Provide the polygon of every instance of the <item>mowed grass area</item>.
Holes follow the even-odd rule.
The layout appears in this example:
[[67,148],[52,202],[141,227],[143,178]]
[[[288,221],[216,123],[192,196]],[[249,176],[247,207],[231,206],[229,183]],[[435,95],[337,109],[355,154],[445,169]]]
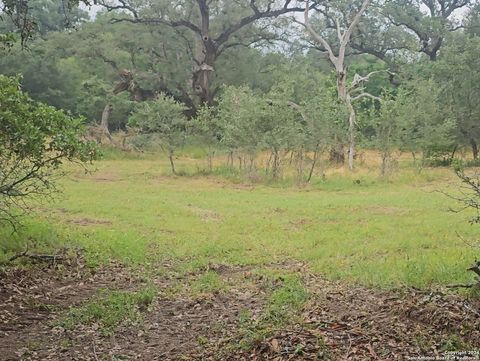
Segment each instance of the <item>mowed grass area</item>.
[[[182,273],[198,269],[210,264],[247,265],[261,265],[286,261],[304,261],[312,271],[329,278],[379,287],[417,286],[422,287],[470,282],[473,277],[466,269],[478,255],[478,250],[469,246],[460,237],[471,240],[477,238],[479,227],[468,224],[469,212],[453,213],[447,210],[457,204],[439,191],[455,193],[459,183],[450,169],[428,169],[419,175],[407,168],[385,181],[374,173],[332,174],[307,186],[251,184],[247,182],[234,182],[218,176],[192,176],[174,177],[169,175],[167,162],[160,156],[135,159],[103,160],[95,164],[96,172],[87,175],[82,169],[71,168],[67,178],[61,181],[64,193],[59,200],[40,207],[41,220],[31,220],[19,234],[11,236],[4,231],[1,239],[4,258],[21,249],[24,238],[36,239],[40,249],[64,244],[80,246],[85,249],[90,264],[95,265],[114,259],[130,264],[156,267],[165,263],[175,264]],[[183,159],[178,167],[194,167],[195,160]]]

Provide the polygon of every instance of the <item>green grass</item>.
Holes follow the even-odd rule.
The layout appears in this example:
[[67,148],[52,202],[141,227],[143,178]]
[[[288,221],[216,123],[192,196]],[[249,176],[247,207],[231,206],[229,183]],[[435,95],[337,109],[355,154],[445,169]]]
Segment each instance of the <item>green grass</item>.
[[270,294],[266,309],[265,321],[271,324],[281,326],[289,322],[290,318],[294,316],[308,299],[308,293],[302,282],[297,275],[286,275],[281,278],[281,285]]
[[[210,263],[241,265],[260,265],[289,260],[306,261],[311,270],[326,277],[381,287],[415,286],[424,287],[471,281],[473,277],[465,270],[479,253],[458,238],[457,232],[467,239],[476,239],[479,229],[468,224],[469,213],[456,214],[448,211],[454,201],[435,190],[455,191],[458,184],[451,171],[446,169],[426,169],[420,175],[409,169],[402,169],[398,175],[383,180],[375,174],[359,171],[353,174],[332,173],[324,180],[316,179],[312,185],[300,188],[286,183],[268,185],[233,182],[219,176],[170,177],[165,157],[149,155],[141,159],[100,160],[93,175],[74,168],[63,182],[64,194],[58,201],[41,210],[42,220],[31,220],[19,234],[11,236],[7,229],[0,232],[0,258],[5,258],[22,248],[23,241],[30,238],[46,249],[57,245],[72,244],[84,248],[90,263],[95,266],[114,258],[126,263],[156,266],[168,260],[184,271],[200,270]],[[179,159],[178,169],[194,170],[204,160]],[[197,287],[217,287],[213,274]]]
[[61,319],[58,324],[66,329],[73,329],[79,325],[88,325],[94,323],[98,323],[101,333],[105,335],[110,333],[121,323],[127,320],[134,321],[140,318],[140,310],[144,310],[152,303],[156,293],[154,288],[148,287],[136,292],[114,291],[103,291],[96,297],[80,307],[71,308]]
[[203,274],[197,279],[193,281],[191,285],[191,289],[194,294],[217,293],[222,291],[226,291],[228,288],[225,282],[217,272],[213,271],[208,271]]
[[230,345],[230,348],[250,349],[256,343],[295,322],[298,317],[303,306],[309,297],[308,291],[301,280],[298,275],[291,273],[286,273],[280,270],[262,269],[258,269],[254,271],[257,276],[261,275],[268,285],[266,305],[261,316],[258,320],[252,320],[250,310],[245,310],[238,315],[239,329],[239,340]]

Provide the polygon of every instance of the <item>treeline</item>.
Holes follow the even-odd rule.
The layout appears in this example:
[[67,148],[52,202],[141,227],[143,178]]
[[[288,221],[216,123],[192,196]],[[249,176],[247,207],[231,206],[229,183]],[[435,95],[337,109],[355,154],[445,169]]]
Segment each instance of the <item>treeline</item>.
[[[378,149],[382,157],[382,174],[394,169],[394,151],[411,152],[418,166],[449,163],[459,150],[470,149],[473,158],[478,159],[480,132],[480,105],[477,99],[480,85],[480,36],[479,6],[477,1],[439,0],[432,2],[394,0],[384,1],[245,1],[233,2],[197,0],[171,6],[169,1],[147,6],[124,0],[115,6],[100,2],[102,9],[92,20],[87,13],[74,5],[67,14],[64,7],[51,0],[29,0],[28,5],[38,31],[29,40],[4,47],[0,61],[0,72],[7,75],[23,74],[22,86],[34,99],[84,117],[99,140],[111,132],[133,130],[150,135],[151,141],[161,143],[168,153],[174,173],[174,151],[190,140],[201,141],[210,151],[221,149],[245,169],[256,169],[256,154],[268,152],[269,158],[266,170],[275,179],[281,172],[282,159],[294,159],[299,175],[308,180],[319,160],[327,157],[336,162],[347,161],[352,167],[356,146]],[[6,35],[16,28],[6,16],[0,27]]]

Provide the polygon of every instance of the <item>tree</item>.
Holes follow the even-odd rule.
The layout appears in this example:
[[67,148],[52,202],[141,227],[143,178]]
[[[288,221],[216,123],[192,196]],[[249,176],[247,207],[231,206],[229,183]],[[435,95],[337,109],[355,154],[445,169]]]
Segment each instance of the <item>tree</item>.
[[316,166],[321,161],[321,157],[327,150],[335,149],[342,141],[345,137],[344,119],[349,115],[344,103],[337,97],[335,85],[326,83],[320,91],[305,99],[300,103],[304,112],[305,124],[303,131],[305,135],[305,145],[308,150],[313,153],[313,157],[310,169],[307,178],[307,182],[311,181]]
[[41,199],[56,193],[55,176],[64,162],[78,162],[83,164],[94,159],[96,154],[95,149],[90,143],[81,139],[84,131],[83,118],[73,118],[65,113],[54,108],[31,100],[28,95],[21,91],[18,78],[11,78],[0,75],[0,142],[0,221],[7,222],[16,227],[18,211],[26,211],[30,209],[29,204],[30,199]]
[[463,146],[470,146],[472,151],[473,158],[476,159],[479,157],[480,124],[477,122],[480,118],[480,106],[477,95],[480,91],[480,61],[478,55],[480,51],[480,38],[476,37],[469,37],[462,34],[455,34],[451,42],[442,50],[442,54],[433,66],[432,72],[435,82],[440,90],[440,94],[441,102],[440,106],[442,114],[449,113],[456,123],[455,132],[456,144]]
[[457,11],[473,4],[477,1],[475,0],[386,0],[384,13],[391,24],[397,27],[401,27],[414,34],[420,44],[418,51],[425,54],[433,61],[437,59],[438,53],[448,33],[455,31],[463,27],[462,23],[457,21],[455,17]]
[[442,100],[440,90],[435,82],[431,80],[414,80],[404,85],[402,91],[398,94],[396,99],[397,105],[397,119],[399,130],[398,134],[401,150],[410,151],[416,160],[415,156],[418,151],[422,156],[420,166],[425,166],[427,158],[435,158],[439,156],[450,155],[454,142],[453,134],[455,127],[455,121],[450,114],[441,110],[441,106]]
[[131,126],[140,128],[141,132],[154,136],[160,141],[160,145],[167,151],[171,167],[172,173],[176,174],[174,159],[175,150],[179,147],[184,144],[187,132],[187,119],[184,113],[187,109],[184,105],[176,101],[171,97],[161,94],[154,100],[146,101],[136,104],[135,111],[128,120]]
[[201,103],[212,105],[215,90],[211,90],[211,83],[218,58],[228,49],[236,46],[252,44],[272,36],[261,29],[255,29],[254,25],[263,19],[272,19],[288,13],[303,11],[303,7],[291,5],[292,0],[284,0],[280,2],[273,0],[264,1],[248,0],[231,2],[200,0],[192,0],[182,1],[173,8],[168,0],[157,4],[141,3],[129,0],[122,0],[118,3],[103,0],[99,3],[110,11],[121,11],[123,15],[114,21],[128,22],[161,26],[166,26],[177,31],[184,30],[189,31],[184,36],[188,37],[193,66],[191,77],[192,89],[198,97]]
[[[320,164],[323,169],[322,156],[326,151],[336,147],[345,140],[344,119],[348,114],[343,104],[338,98],[336,91],[335,80],[313,67],[308,58],[299,57],[286,64],[281,64],[273,67],[273,72],[277,81],[266,96],[273,104],[270,108],[273,112],[272,121],[282,127],[275,132],[283,136],[278,138],[282,143],[278,148],[290,154],[290,163],[295,162],[298,180],[302,182],[311,180],[316,167]],[[279,126],[275,125],[274,129]]]
[[[363,14],[371,3],[371,0],[363,0],[359,8],[349,15],[339,10],[334,16],[336,23],[336,34],[338,42],[336,51],[321,33],[315,31],[310,22],[309,17],[310,9],[308,0],[304,14],[305,20],[302,24],[315,42],[326,51],[329,60],[335,69],[336,76],[338,97],[343,101],[349,111],[348,126],[349,139],[348,162],[349,169],[352,170],[354,161],[356,142],[355,137],[357,121],[356,112],[353,103],[358,100],[367,97],[378,100],[379,98],[372,95],[364,90],[363,86],[376,71],[372,72],[365,76],[355,75],[349,84],[348,80],[347,67],[345,61],[346,56],[353,32],[358,25]],[[327,6],[322,12],[336,11]],[[341,20],[343,18],[344,26],[342,29]]]
[[473,36],[480,36],[480,3],[478,2],[472,6],[469,10],[465,17],[465,30],[468,35]]
[[[411,53],[417,50],[417,41],[413,35],[401,26],[393,25],[385,15],[385,6],[370,6],[365,12],[358,26],[354,31],[351,41],[352,54],[369,54],[386,63],[391,71],[390,76],[390,80],[392,84],[397,85],[398,81],[395,77],[394,71],[397,72],[401,64],[407,61]],[[334,24],[334,20],[330,20],[330,22]]]
[[21,1],[11,0],[2,1],[2,6],[0,10],[0,17],[4,23],[0,28],[0,42],[10,41],[8,34],[19,33],[22,46],[26,44],[28,40],[32,38],[35,33],[40,32],[43,36],[49,31],[62,30],[75,25],[89,18],[88,14],[78,8],[80,3],[90,5],[89,0],[68,0],[55,2],[55,0],[25,0]]
[[207,147],[207,153],[208,171],[212,173],[213,167],[213,159],[216,150],[219,146],[219,144],[222,134],[214,108],[205,104],[199,108],[195,117],[188,122],[189,133],[192,137],[199,141],[203,146]]
[[374,110],[369,113],[372,123],[372,128],[375,133],[372,140],[371,145],[380,152],[381,160],[380,172],[382,176],[386,176],[394,169],[394,160],[393,155],[394,151],[402,148],[401,137],[402,133],[401,119],[406,108],[405,104],[408,99],[408,95],[402,88],[395,93],[388,93],[384,95],[379,111]]
[[253,168],[256,155],[261,148],[262,142],[262,135],[260,131],[263,116],[262,112],[266,104],[264,99],[249,88],[245,86],[237,87],[229,86],[224,88],[217,107],[217,118],[222,134],[221,141],[221,145],[227,149],[229,153],[229,162],[233,167],[233,157],[235,152],[239,156],[241,168],[242,154],[250,161],[249,168]]
[[261,149],[268,150],[271,154],[267,168],[271,168],[271,174],[273,179],[277,179],[280,175],[282,163],[282,153],[285,155],[290,153],[292,158],[296,152],[299,178],[303,176],[303,161],[305,150],[301,141],[302,129],[304,125],[302,121],[302,112],[292,100],[293,94],[293,89],[288,81],[281,83],[277,83],[262,99],[260,119],[258,132],[263,135],[261,142]]

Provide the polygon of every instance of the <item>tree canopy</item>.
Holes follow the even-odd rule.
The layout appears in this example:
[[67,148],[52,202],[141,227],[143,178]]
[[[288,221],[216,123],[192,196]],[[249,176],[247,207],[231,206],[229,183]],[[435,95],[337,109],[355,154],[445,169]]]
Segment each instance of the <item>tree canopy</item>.
[[[50,0],[29,0],[27,16],[36,24],[28,38],[27,49],[8,35],[20,29],[15,17],[26,13],[13,3],[4,7],[3,36],[11,48],[0,57],[0,72],[10,76],[22,75],[22,87],[36,100],[84,117],[89,124],[105,133],[124,131],[136,124],[142,132],[169,135],[154,124],[168,126],[171,119],[162,115],[165,110],[159,104],[176,104],[181,127],[182,137],[201,138],[215,148],[250,153],[279,149],[283,152],[320,149],[338,160],[348,159],[349,168],[353,168],[357,147],[383,144],[386,130],[396,148],[423,154],[425,160],[434,154],[454,154],[458,148],[470,148],[473,156],[477,157],[480,132],[476,124],[479,112],[475,96],[478,91],[478,3],[474,0],[405,1],[401,0],[327,1],[260,0],[231,2],[198,0],[182,1],[173,6],[167,1],[99,1],[100,9],[92,18],[74,2],[60,3]],[[142,115],[144,121],[133,122]],[[166,127],[175,133],[180,129]]]

